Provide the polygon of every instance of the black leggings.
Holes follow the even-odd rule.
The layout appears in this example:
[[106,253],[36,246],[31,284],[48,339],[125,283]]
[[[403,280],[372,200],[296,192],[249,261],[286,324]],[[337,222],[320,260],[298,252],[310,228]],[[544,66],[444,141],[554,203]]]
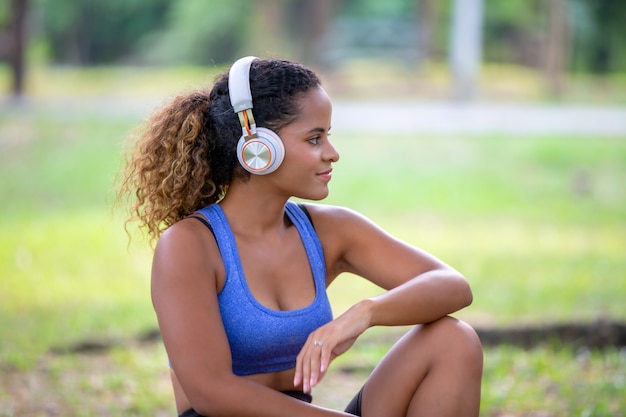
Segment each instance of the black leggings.
[[[351,401],[345,410],[347,412],[356,416],[361,416],[361,403],[362,393],[363,389],[361,389]],[[299,400],[304,401],[308,403],[312,403],[312,396],[299,391],[283,391],[283,393]],[[194,409],[188,409],[179,415],[179,417],[205,417],[198,414]]]

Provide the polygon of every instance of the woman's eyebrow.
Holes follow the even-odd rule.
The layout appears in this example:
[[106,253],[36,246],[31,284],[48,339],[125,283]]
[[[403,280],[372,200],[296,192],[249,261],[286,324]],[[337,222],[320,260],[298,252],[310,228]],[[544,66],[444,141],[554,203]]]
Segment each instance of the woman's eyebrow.
[[[323,133],[327,131],[327,129],[320,127],[315,127],[308,131],[307,133]],[[330,131],[330,127],[329,126],[328,131]]]

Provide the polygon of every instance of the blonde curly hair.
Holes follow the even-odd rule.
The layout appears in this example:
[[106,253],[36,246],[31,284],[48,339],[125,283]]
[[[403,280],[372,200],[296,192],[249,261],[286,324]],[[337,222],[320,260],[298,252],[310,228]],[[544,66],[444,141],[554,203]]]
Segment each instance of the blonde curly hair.
[[[130,216],[126,224],[136,221],[145,230],[152,241],[156,240],[165,229],[201,208],[219,201],[226,194],[229,185],[235,177],[245,179],[250,175],[239,166],[236,156],[236,145],[242,132],[239,121],[230,104],[228,93],[228,75],[224,74],[217,79],[212,89],[199,89],[177,97],[153,114],[132,137],[134,143],[126,158],[118,199],[130,198]],[[269,128],[277,132],[296,118],[299,111],[299,98],[302,93],[320,84],[318,77],[310,70],[296,63],[280,60],[258,60],[253,62],[250,72],[250,86],[254,102],[254,112],[257,125]]]

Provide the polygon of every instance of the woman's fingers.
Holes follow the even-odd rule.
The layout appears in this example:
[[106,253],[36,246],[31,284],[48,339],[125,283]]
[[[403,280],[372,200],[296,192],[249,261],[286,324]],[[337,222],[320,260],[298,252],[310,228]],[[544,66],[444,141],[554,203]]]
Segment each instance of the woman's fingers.
[[322,378],[328,368],[330,357],[330,353],[331,349],[326,340],[326,342],[321,339],[310,336],[297,358],[296,369],[294,380],[294,386],[301,384],[303,391],[308,393]]
[[[327,371],[332,360],[343,353],[351,347],[357,338],[366,328],[361,317],[345,313],[340,318],[334,320],[319,328],[309,335],[296,360],[296,368],[294,378],[294,387],[302,386],[303,391],[308,393],[311,389],[319,383]],[[351,318],[355,323],[351,324]]]
[[321,365],[322,361],[321,358],[323,354],[324,348],[324,342],[317,339],[313,341],[313,346],[311,355],[310,378],[309,382],[311,388],[317,385],[317,384],[321,378]]

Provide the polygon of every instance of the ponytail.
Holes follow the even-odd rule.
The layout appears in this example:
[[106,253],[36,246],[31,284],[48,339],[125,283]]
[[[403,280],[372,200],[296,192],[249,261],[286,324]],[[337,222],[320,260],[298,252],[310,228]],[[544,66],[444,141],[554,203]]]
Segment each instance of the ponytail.
[[225,184],[218,185],[213,179],[209,159],[210,153],[215,147],[215,142],[212,137],[209,116],[210,98],[208,90],[198,90],[176,98],[163,108],[151,116],[135,136],[137,140],[134,149],[128,158],[121,189],[118,196],[135,194],[131,204],[130,217],[127,222],[138,221],[141,227],[146,229],[151,240],[156,240],[166,228],[200,208],[219,200],[225,191]]

